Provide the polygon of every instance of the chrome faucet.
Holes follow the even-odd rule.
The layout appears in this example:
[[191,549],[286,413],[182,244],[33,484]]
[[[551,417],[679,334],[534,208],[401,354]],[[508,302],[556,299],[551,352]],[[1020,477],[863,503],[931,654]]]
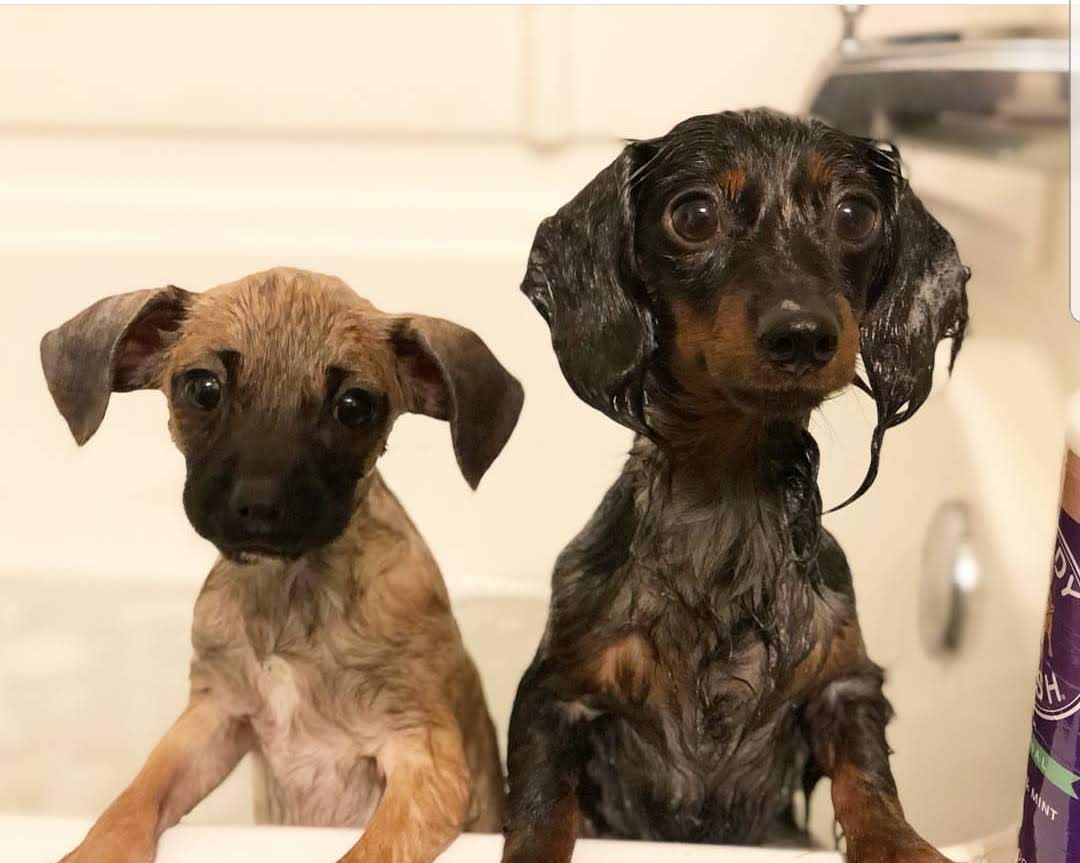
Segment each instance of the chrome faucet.
[[840,44],[840,52],[845,55],[856,54],[859,49],[859,42],[856,32],[857,19],[869,8],[865,5],[845,4],[839,7],[842,16],[843,24],[842,38]]

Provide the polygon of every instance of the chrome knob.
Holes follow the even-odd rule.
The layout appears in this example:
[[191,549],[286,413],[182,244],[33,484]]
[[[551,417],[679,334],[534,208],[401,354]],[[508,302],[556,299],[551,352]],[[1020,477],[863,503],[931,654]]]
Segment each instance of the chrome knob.
[[918,597],[918,625],[920,638],[926,650],[933,655],[953,654],[960,649],[969,630],[975,597],[980,587],[980,568],[972,538],[970,510],[964,502],[950,501],[941,505],[931,519],[923,545],[922,568]]

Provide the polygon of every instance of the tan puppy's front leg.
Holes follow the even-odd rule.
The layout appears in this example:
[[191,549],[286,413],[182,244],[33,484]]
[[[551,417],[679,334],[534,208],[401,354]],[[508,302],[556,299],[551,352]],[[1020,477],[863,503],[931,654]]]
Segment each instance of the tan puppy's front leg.
[[360,840],[338,863],[431,863],[460,834],[466,815],[470,792],[470,775],[460,732],[456,724],[451,720],[435,727],[411,729],[397,733],[380,755],[379,764],[387,778],[385,793]]
[[196,694],[185,711],[157,745],[134,780],[99,818],[81,844],[60,863],[149,863],[154,859],[158,839],[163,831],[176,823],[228,775],[251,745],[250,730],[246,723],[225,714],[209,697]]

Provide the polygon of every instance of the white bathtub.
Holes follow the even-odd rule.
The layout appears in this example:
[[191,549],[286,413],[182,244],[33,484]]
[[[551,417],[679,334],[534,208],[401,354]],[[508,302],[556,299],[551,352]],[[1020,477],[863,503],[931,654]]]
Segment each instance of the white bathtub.
[[[889,692],[899,715],[890,733],[896,775],[910,821],[957,859],[975,859],[1012,841],[1019,812],[1032,672],[1035,662],[1061,438],[1052,380],[1043,393],[1028,386],[1029,402],[1019,417],[989,396],[1009,373],[1029,382],[1041,378],[1040,357],[1021,347],[973,341],[957,380],[929,401],[919,419],[889,441],[881,478],[868,499],[828,520],[846,547],[856,575],[861,614],[871,652],[890,672]],[[0,810],[36,816],[0,818],[0,847],[10,850],[3,859],[36,863],[56,859],[135,772],[145,754],[183,706],[189,645],[188,626],[198,582],[25,572],[2,576],[5,600],[0,609],[0,765]],[[980,576],[970,627],[956,654],[943,660],[929,657],[917,637],[921,537],[938,503],[959,498],[973,503]],[[355,839],[355,832],[279,830],[238,826],[252,823],[252,776],[247,761],[162,844],[162,863],[204,859],[208,848],[216,859],[276,859],[333,859]],[[535,595],[455,592],[454,607],[469,648],[480,667],[502,743],[516,684],[539,639],[546,613],[546,572],[537,570]],[[580,861],[729,859],[766,862],[809,859],[801,853],[589,843],[574,858]],[[841,398],[818,427],[827,467],[835,456],[836,427],[861,426],[864,403]],[[992,478],[980,463],[984,448],[964,438],[972,418],[989,437],[994,429],[1038,444],[1032,452],[1010,448],[1006,439],[984,442],[997,467]],[[498,841],[490,837],[463,837],[445,857],[449,861],[498,860]],[[820,788],[812,804],[814,830],[827,848],[832,828],[827,788]],[[825,498],[836,502],[856,477],[826,473]],[[1027,493],[1004,501],[992,497],[996,481]],[[884,499],[899,516],[882,517]],[[1014,485],[1017,470],[1026,480]]]
[[[281,827],[239,828],[180,825],[164,835],[159,848],[157,863],[188,863],[211,860],[215,863],[243,863],[255,859],[269,863],[288,863],[299,860],[336,860],[356,842],[356,831]],[[574,863],[654,863],[658,858],[671,863],[837,863],[840,858],[836,853],[749,848],[723,848],[700,846],[582,840],[575,851]],[[89,825],[88,820],[0,816],[0,846],[5,850],[5,859],[27,863],[53,863],[82,837]],[[498,863],[502,842],[498,836],[463,836],[439,858],[439,863]],[[966,849],[948,849],[956,863],[982,858],[978,851],[974,856]]]
[[[44,576],[6,577],[5,602],[0,613],[0,664],[4,696],[0,703],[0,763],[4,764],[0,795],[0,812],[28,813],[0,815],[0,847],[3,859],[15,863],[53,863],[82,838],[95,815],[133,775],[146,753],[184,704],[188,627],[193,589],[185,584]],[[253,777],[248,761],[161,842],[160,863],[186,863],[203,860],[334,860],[357,839],[357,831],[257,827],[251,826]],[[517,679],[530,659],[547,610],[542,597],[468,596],[455,599],[455,610],[472,653],[478,659],[502,742]],[[912,724],[911,717],[951,713],[952,706],[935,702],[935,692],[948,685],[944,676],[922,682],[923,698],[904,704],[893,739],[911,738],[896,761],[909,811],[917,824],[940,771],[947,772],[960,762],[953,758],[925,769],[935,736]],[[836,853],[584,841],[574,859],[583,863],[722,860],[768,863],[840,859]],[[1013,832],[969,842],[980,829],[1005,825],[1019,799],[1011,781],[1000,782],[994,767],[971,779],[972,790],[987,781],[1010,792],[988,801],[986,784],[978,796],[980,807],[1004,813],[1003,821],[968,821],[974,828],[935,828],[934,839],[955,845],[948,852],[957,861],[982,859],[984,852],[1009,844]],[[496,863],[502,843],[497,836],[464,836],[441,858],[448,863]],[[1028,695],[985,686],[994,707],[1023,719]],[[1016,735],[1001,734],[1010,768],[1004,775],[1015,779],[1024,754],[1022,726]],[[815,801],[819,825],[828,825],[826,794]],[[901,664],[895,679],[901,687],[915,670]],[[938,719],[939,726],[961,731],[964,720]],[[988,706],[984,697],[972,710]]]
[[[972,339],[953,382],[933,396],[916,420],[888,439],[881,478],[866,500],[826,520],[843,542],[855,572],[860,613],[871,654],[889,670],[888,692],[899,714],[890,731],[894,766],[907,814],[919,831],[963,860],[1011,843],[1019,816],[1028,723],[1062,440],[1060,383],[1039,351],[1014,342]],[[0,819],[0,847],[19,851],[4,860],[45,861],[64,850],[135,772],[144,756],[181,708],[185,697],[190,612],[199,581],[25,571],[0,574],[5,600],[0,606],[0,812],[84,819],[57,823],[20,818]],[[920,552],[927,525],[939,504],[959,498],[971,505],[979,575],[967,631],[953,656],[929,656],[919,638]],[[517,680],[530,659],[545,621],[547,571],[536,568],[534,593],[455,590],[454,609],[481,672],[502,742]],[[203,859],[199,848],[280,849],[304,845],[308,859],[330,859],[350,842],[348,834],[319,831],[306,842],[298,831],[271,834],[255,828],[220,831],[182,828],[162,846],[165,863]],[[841,458],[836,449],[862,446],[839,431],[868,428],[865,402],[843,397],[816,427],[823,448],[825,500],[835,502],[857,479],[860,458]],[[252,775],[246,762],[184,822],[193,825],[244,825],[252,822]],[[588,843],[576,860],[697,860],[695,850],[627,848]],[[497,842],[466,836],[447,860],[497,860]],[[824,783],[812,802],[812,825],[824,844],[831,835],[831,812]],[[759,856],[735,849],[708,859],[788,860],[791,853]],[[213,551],[201,548],[189,563],[194,572],[203,571]],[[118,561],[130,554],[118,538],[113,544]],[[90,448],[77,458],[96,458]]]
[[[191,604],[214,553],[193,535],[180,510],[182,462],[167,441],[159,395],[116,396],[98,436],[83,450],[75,449],[49,400],[35,363],[39,334],[104,294],[170,282],[197,289],[273,264],[289,263],[338,273],[385,308],[444,314],[476,328],[527,386],[526,407],[517,433],[476,496],[456,474],[445,426],[405,419],[394,432],[384,471],[437,554],[503,740],[514,689],[538,641],[553,557],[585,520],[618,470],[628,435],[574,398],[558,372],[544,327],[515,289],[534,225],[610,157],[609,147],[545,157],[502,151],[435,157],[401,148],[299,143],[252,152],[243,142],[171,143],[163,149],[123,139],[68,142],[24,136],[0,141],[0,161],[25,168],[5,189],[16,206],[0,212],[0,246],[6,282],[20,299],[0,321],[0,361],[9,370],[4,397],[21,421],[0,423],[5,482],[0,487],[4,555],[0,570],[0,814],[0,859],[35,863],[54,859],[125,784],[184,703]],[[1033,680],[1047,579],[1067,390],[1080,385],[1077,331],[1064,322],[1064,202],[1053,179],[930,157],[908,146],[919,190],[954,234],[972,269],[973,333],[950,385],[938,389],[913,422],[888,435],[879,482],[860,503],[826,519],[849,554],[870,654],[889,670],[888,692],[898,713],[889,735],[904,808],[917,830],[961,859],[1009,847],[1019,818]],[[269,848],[291,859],[331,859],[352,840],[348,833],[252,829],[251,766],[245,763],[162,845],[164,861],[243,859]],[[930,656],[919,637],[923,540],[937,507],[958,499],[969,507],[979,569],[967,630],[954,654]],[[870,403],[851,395],[834,401],[815,427],[823,452],[822,486],[826,505],[842,500],[861,479],[873,415]],[[794,859],[746,852],[586,843],[576,860]],[[447,860],[497,860],[496,840],[465,837]],[[825,844],[831,839],[831,811],[824,782],[811,805],[813,829]],[[479,196],[467,179],[482,169],[495,193]]]

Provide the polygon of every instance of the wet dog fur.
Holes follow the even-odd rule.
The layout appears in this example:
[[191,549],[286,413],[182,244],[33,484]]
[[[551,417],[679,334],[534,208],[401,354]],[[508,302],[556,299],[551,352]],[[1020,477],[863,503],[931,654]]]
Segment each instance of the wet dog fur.
[[967,325],[966,270],[948,233],[928,213],[902,177],[896,149],[774,112],[759,110],[692,117],[661,138],[634,142],[537,231],[522,289],[546,319],[563,373],[577,396],[637,434],[628,460],[594,516],[556,561],[547,629],[517,692],[508,738],[509,791],[504,863],[566,863],[578,835],[728,844],[805,844],[809,840],[794,801],[827,775],[849,859],[858,863],[927,863],[944,860],[903,819],[884,732],[892,711],[882,692],[883,671],[867,656],[856,613],[851,577],[842,550],[821,524],[817,446],[807,430],[809,415],[825,398],[854,382],[869,392],[879,409],[868,474],[856,497],[873,483],[885,430],[909,418],[929,395],[936,344],[951,337],[954,359]]
[[337,278],[282,267],[199,293],[168,287],[106,297],[43,338],[41,354],[49,389],[79,444],[99,427],[111,392],[159,387],[169,400],[169,431],[187,461],[184,507],[194,527],[222,552],[196,600],[189,706],[152,753],[141,771],[65,861],[152,861],[159,836],[208,794],[249,751],[258,765],[257,820],[284,824],[366,827],[363,837],[342,859],[351,863],[429,863],[463,830],[496,831],[501,823],[504,785],[496,738],[476,668],[464,648],[441,576],[428,547],[375,467],[396,418],[406,410],[448,420],[461,472],[474,487],[508,440],[522,406],[522,389],[473,332],[445,320],[381,313]]

